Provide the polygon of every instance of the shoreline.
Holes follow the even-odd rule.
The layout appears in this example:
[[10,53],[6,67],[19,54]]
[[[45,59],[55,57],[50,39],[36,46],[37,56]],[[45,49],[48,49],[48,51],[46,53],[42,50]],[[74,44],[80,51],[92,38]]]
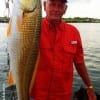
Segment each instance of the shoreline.
[[[64,21],[67,23],[100,23],[100,22],[84,22],[78,21],[80,22],[76,21],[78,22],[74,21]],[[9,21],[0,21],[0,23],[9,23]]]
[[[81,17],[74,17],[72,18],[62,18],[62,20],[68,23],[100,23],[100,19],[99,18],[95,18]],[[10,17],[0,17],[0,23],[9,23]],[[44,18],[43,16],[42,19]]]
[[0,23],[9,23],[9,21],[0,21]]

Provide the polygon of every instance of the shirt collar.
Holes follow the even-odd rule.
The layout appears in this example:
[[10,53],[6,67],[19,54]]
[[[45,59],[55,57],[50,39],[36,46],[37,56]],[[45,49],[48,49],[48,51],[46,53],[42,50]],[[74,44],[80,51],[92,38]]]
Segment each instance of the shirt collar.
[[58,31],[64,31],[65,29],[65,22],[61,21],[59,24],[54,26],[55,25],[51,25],[53,24],[51,23],[46,19],[48,18],[44,18],[46,26],[47,26],[48,30],[58,30],[56,31],[60,30]]

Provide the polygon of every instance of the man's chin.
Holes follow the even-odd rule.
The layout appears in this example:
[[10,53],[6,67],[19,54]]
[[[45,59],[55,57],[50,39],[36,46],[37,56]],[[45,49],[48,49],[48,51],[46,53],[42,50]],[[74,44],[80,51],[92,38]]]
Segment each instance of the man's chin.
[[51,20],[57,21],[61,20],[61,18],[53,17],[52,16]]

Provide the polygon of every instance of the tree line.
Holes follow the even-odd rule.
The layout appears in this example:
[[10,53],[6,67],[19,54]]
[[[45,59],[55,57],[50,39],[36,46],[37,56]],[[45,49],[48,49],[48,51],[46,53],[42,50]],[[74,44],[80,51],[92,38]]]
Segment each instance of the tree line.
[[[62,19],[66,22],[73,23],[100,23],[100,19],[99,18],[95,18],[81,17],[75,17],[71,18],[64,18]],[[9,19],[11,18],[5,17],[0,17],[0,22],[3,22],[1,23],[5,22],[9,22]]]
[[72,18],[64,18],[62,19],[66,22],[70,22],[81,23],[100,23],[100,19],[94,18],[82,17],[76,17]]

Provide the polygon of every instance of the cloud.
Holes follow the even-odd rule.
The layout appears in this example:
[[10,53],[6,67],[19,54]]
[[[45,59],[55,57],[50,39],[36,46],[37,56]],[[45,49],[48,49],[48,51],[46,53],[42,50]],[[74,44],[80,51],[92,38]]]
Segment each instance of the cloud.
[[63,17],[89,17],[100,18],[100,13],[98,12],[100,8],[99,3],[100,5],[100,0],[69,0],[68,7],[68,9],[65,16]]
[[[100,18],[100,12],[99,14],[100,4],[100,0],[68,0],[68,9],[65,15],[63,16],[66,17],[89,17]],[[4,16],[7,15],[7,9],[5,7],[5,1],[3,0],[1,0],[0,5],[0,16]],[[45,12],[43,10],[43,16],[45,16]],[[41,0],[43,1],[45,0]],[[11,9],[10,10],[11,12]]]
[[88,3],[92,1],[93,0],[68,0],[69,3]]

